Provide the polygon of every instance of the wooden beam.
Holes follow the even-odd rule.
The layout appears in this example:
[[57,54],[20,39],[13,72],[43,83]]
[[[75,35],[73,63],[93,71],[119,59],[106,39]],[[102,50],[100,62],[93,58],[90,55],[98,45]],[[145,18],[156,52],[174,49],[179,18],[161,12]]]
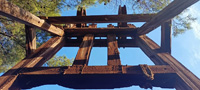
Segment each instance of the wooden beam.
[[62,36],[64,35],[64,31],[63,30],[45,22],[45,20],[43,20],[29,12],[24,10],[13,4],[8,2],[7,0],[0,0],[0,15],[3,15],[4,16],[20,22],[27,25],[34,27],[36,27],[40,29],[44,30],[50,33],[57,35]]
[[[121,40],[117,39],[118,47],[138,47],[138,45],[136,43],[135,39],[129,39]],[[81,44],[82,40],[76,39],[67,39],[65,44],[64,47],[79,47]],[[105,39],[94,39],[93,43],[93,47],[107,47],[108,45],[107,44],[107,40]]]
[[102,37],[106,37],[108,33],[109,34],[115,34],[117,36],[134,36],[136,33],[137,28],[122,27],[118,28],[90,28],[84,27],[86,28],[66,28],[65,31],[65,35],[71,37],[78,37],[83,36],[87,34],[94,34],[95,36]]
[[176,71],[179,78],[178,77],[177,83],[175,87],[177,88],[175,89],[182,90],[199,90],[200,88],[200,79],[197,77],[183,65],[168,53],[160,53],[159,49],[160,49],[159,45],[158,45],[149,38],[146,36],[141,36],[136,39],[138,39],[137,41],[139,42],[137,42],[139,46],[150,59],[157,65],[169,65]]
[[110,23],[125,22],[146,22],[150,20],[154,15],[155,17],[155,14],[130,14],[128,15],[103,15],[87,16],[64,16],[52,17],[48,17],[48,21],[53,24],[63,24],[70,23],[68,24],[73,23]]
[[[108,89],[126,87],[134,85],[140,85],[145,82],[149,82],[149,84],[153,86],[160,87],[167,86],[164,88],[173,88],[175,77],[175,72],[171,67],[167,66],[149,66],[149,68],[154,75],[154,80],[150,81],[145,78],[145,73],[144,75],[143,71],[140,66],[120,66],[122,65],[116,66],[81,66],[61,67],[47,67],[29,68],[25,69],[24,72],[20,73],[19,80],[20,86],[24,89],[47,84],[57,84],[66,87],[77,89]],[[160,83],[155,83],[158,81]],[[101,85],[104,84],[103,86]]]
[[25,25],[26,39],[26,58],[28,56],[36,50],[36,31],[34,30],[35,29],[29,26]]
[[[77,12],[77,16],[86,16],[86,10],[82,7],[78,7]],[[79,23],[81,24],[76,24],[76,27],[86,27],[87,24],[85,23]]]
[[[122,8],[120,4],[118,11],[118,15],[127,15],[126,5],[125,4]],[[127,22],[118,22],[118,25],[116,26],[121,27],[127,27]]]
[[170,21],[164,22],[161,26],[161,51],[164,52],[169,52],[167,53],[171,54],[171,19]]
[[13,83],[17,78],[19,72],[23,70],[23,68],[34,67],[42,66],[45,62],[51,58],[58,50],[60,50],[64,44],[64,40],[65,41],[63,37],[54,37],[52,38],[35,50],[32,54],[21,61],[0,77],[1,81],[0,79],[0,90],[7,90],[11,87]]
[[177,15],[179,14],[184,10],[190,6],[200,0],[175,0],[171,3],[156,15],[149,21],[144,24],[143,26],[138,29],[138,34],[142,35],[145,34],[149,33],[150,32],[161,25],[164,22],[169,20],[173,18]]
[[91,50],[93,45],[94,35],[90,34],[89,34],[85,36],[84,37],[79,49],[75,59],[73,65],[88,65],[89,58]]
[[[118,66],[112,65],[108,66],[78,66],[62,67],[43,67],[27,68],[23,70],[24,71],[19,74],[23,75],[44,75],[57,74],[61,74],[65,75],[70,74],[101,74],[143,74],[143,72],[140,66],[126,66],[120,65]],[[154,66],[147,66],[151,69],[152,73],[157,74],[172,73],[176,73],[176,71],[174,69],[167,65],[158,65]],[[114,68],[124,68],[122,69],[112,69]],[[81,70],[82,69],[84,70]]]
[[[127,15],[126,5],[125,4],[122,8],[121,6],[122,5],[119,6],[118,15]],[[118,22],[118,25],[116,26],[121,27],[128,27],[127,22]],[[122,39],[122,40],[127,38],[123,36],[124,37],[118,37],[118,39]]]
[[107,64],[110,65],[121,65],[121,64],[118,48],[118,44],[116,39],[116,35],[112,34],[109,34],[107,37],[108,45],[107,50],[108,48],[108,60]]

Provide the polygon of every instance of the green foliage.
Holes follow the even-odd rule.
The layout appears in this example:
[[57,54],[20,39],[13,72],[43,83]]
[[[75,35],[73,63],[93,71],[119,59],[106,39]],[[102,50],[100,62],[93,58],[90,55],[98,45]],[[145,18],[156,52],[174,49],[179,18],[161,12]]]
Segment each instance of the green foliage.
[[88,7],[94,6],[98,4],[104,3],[105,5],[111,1],[109,0],[66,0],[65,7],[66,5],[67,9],[72,9],[80,7],[90,8]]
[[53,58],[52,58],[45,63],[44,66],[48,66],[52,67],[59,66],[71,66],[73,62],[74,59],[70,59],[65,56],[66,55],[62,56],[55,56],[57,55],[53,56]]
[[[24,25],[17,22],[8,18],[1,16],[0,17],[0,73],[3,72],[7,71],[10,68],[25,57],[25,30]],[[60,12],[65,2],[65,0],[7,0],[10,2],[20,7],[21,8],[26,10],[36,15],[37,16],[60,16]],[[43,31],[37,29],[37,39],[38,37],[37,42],[38,46],[45,42],[50,38],[49,34]]]

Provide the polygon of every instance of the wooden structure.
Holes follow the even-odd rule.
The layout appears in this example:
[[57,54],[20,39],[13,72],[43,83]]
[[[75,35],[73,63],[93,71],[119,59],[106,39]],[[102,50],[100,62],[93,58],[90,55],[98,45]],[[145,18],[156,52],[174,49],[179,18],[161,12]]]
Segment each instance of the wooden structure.
[[[86,11],[82,10],[77,12],[77,16],[65,17],[46,17],[40,18],[10,3],[6,0],[0,0],[0,15],[2,15],[20,22],[26,25],[26,43],[27,57],[20,62],[0,77],[0,90],[14,90],[25,89],[47,84],[58,84],[66,87],[80,89],[99,89],[127,87],[127,86],[138,85],[143,88],[161,87],[162,88],[175,88],[178,90],[200,90],[200,80],[191,72],[174,58],[171,54],[171,28],[170,26],[172,18],[180,13],[186,8],[198,1],[199,0],[175,0],[157,14],[127,15],[126,11],[126,7],[119,7],[119,15],[86,16]],[[155,64],[155,66],[142,65],[134,66],[122,66],[119,55],[118,47],[139,47]],[[40,67],[58,51],[63,47],[80,47],[77,54],[74,62],[72,66],[62,67]],[[88,66],[88,62],[92,47],[108,47],[108,66]],[[38,28],[46,31],[55,36],[36,49],[35,34],[34,28]],[[161,41],[161,46],[158,45],[145,35],[159,26],[162,26]],[[96,24],[86,25],[88,23],[118,23],[118,26],[108,25],[108,28],[97,28]],[[127,24],[127,22],[146,22],[142,27],[137,28],[133,25]],[[73,28],[65,27],[58,27],[53,24],[77,24]],[[96,39],[93,37],[107,37],[107,39]],[[77,37],[77,39],[73,39],[70,37]],[[132,39],[127,39],[127,37],[132,37]]]

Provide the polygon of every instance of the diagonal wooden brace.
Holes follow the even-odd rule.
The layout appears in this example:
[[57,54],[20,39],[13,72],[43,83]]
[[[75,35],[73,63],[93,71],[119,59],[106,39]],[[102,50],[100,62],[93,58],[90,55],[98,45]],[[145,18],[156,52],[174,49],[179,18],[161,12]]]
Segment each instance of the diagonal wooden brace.
[[26,11],[11,3],[6,0],[0,0],[0,15],[3,15],[4,16],[20,22],[27,25],[34,27],[36,27],[40,29],[44,30],[48,32],[59,36],[63,36],[64,35],[64,31],[62,29],[55,27],[55,26],[48,23],[44,20],[39,18],[40,17],[38,17],[27,11]]
[[37,67],[41,66],[48,60],[59,50],[62,48],[65,42],[64,37],[62,37],[56,36],[58,37],[54,37],[49,40],[34,51],[34,53],[33,53],[21,61],[16,65],[0,77],[1,81],[0,79],[0,90],[9,90],[7,89],[15,90],[20,88],[16,86],[14,87],[16,88],[12,89],[14,83],[17,78],[19,72],[20,73],[24,68],[33,67]]

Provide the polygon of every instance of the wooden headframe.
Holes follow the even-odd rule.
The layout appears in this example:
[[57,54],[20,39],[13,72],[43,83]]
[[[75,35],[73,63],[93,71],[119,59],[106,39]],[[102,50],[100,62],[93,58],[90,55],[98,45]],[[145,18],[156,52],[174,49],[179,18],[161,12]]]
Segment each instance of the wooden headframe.
[[[16,65],[9,70],[0,77],[0,90],[15,90],[26,89],[46,84],[57,84],[66,87],[78,89],[108,89],[124,87],[135,85],[138,85],[142,88],[151,88],[154,86],[164,88],[175,88],[178,90],[200,90],[200,79],[197,77],[179,62],[171,55],[171,19],[199,0],[175,0],[157,14],[143,14],[127,15],[126,6],[119,6],[119,15],[108,15],[86,16],[86,10],[80,7],[80,8],[77,12],[77,16],[47,17],[42,17],[40,18],[10,3],[6,0],[0,0],[0,15],[2,15],[25,24],[26,34],[26,57]],[[143,65],[133,66],[121,65],[121,62],[118,49],[120,47],[138,47],[156,64],[153,66]],[[72,66],[60,67],[40,67],[58,51],[63,47],[79,47],[79,49],[74,62]],[[88,66],[89,58],[91,53],[92,47],[107,47],[108,53],[108,66]],[[54,35],[52,38],[38,48],[36,48],[36,37],[34,28],[38,28],[48,32]],[[161,46],[158,45],[145,35],[159,26],[161,26]],[[118,26],[114,26],[109,24],[107,28],[97,28],[97,24],[93,24],[96,23],[118,23]],[[126,23],[128,22],[147,22],[141,27],[137,28],[133,25]],[[73,27],[59,27],[52,24],[77,24]],[[108,39],[95,39],[95,37],[105,37]],[[87,27],[87,23],[93,23],[89,25]],[[127,37],[131,37],[131,39],[127,39]],[[75,37],[78,39],[71,39]]]

